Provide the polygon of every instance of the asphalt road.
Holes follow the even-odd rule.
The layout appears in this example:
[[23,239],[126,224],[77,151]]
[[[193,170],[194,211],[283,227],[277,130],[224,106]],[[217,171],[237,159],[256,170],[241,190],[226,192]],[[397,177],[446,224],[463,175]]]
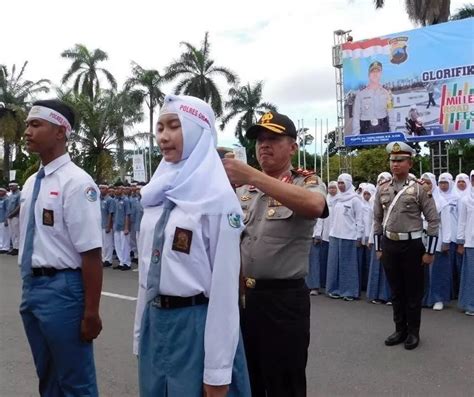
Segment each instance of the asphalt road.
[[[417,350],[405,351],[403,346],[384,347],[383,339],[392,332],[391,307],[371,305],[363,300],[352,302],[335,301],[323,296],[312,297],[311,332],[311,342],[307,372],[308,380],[308,396],[474,396],[474,318],[466,316],[457,310],[454,302],[442,312],[424,309],[422,323],[422,341]],[[0,397],[22,397],[37,396],[37,381],[31,355],[18,312],[20,296],[20,283],[15,258],[0,255]],[[104,326],[103,332],[95,344],[95,354],[100,393],[104,397],[138,396],[137,381],[137,362],[131,351],[131,338],[135,305],[134,301],[104,295],[101,302],[101,314]],[[135,298],[137,286],[137,273],[116,271],[105,269],[103,291]]]

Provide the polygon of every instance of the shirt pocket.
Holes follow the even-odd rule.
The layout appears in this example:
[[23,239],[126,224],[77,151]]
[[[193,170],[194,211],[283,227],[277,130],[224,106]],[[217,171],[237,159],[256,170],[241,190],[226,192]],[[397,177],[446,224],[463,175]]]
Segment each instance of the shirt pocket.
[[418,209],[418,204],[414,196],[413,195],[405,194],[400,199],[400,210],[401,212],[412,213],[417,211]]

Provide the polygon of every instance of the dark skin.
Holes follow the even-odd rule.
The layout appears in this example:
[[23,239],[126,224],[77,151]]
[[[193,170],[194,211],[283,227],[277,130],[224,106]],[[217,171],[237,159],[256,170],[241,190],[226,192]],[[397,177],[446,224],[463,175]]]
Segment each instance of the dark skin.
[[[103,275],[102,271],[101,248],[94,249],[80,253],[82,260],[82,274],[84,289],[84,311],[81,323],[81,339],[86,342],[90,342],[98,336],[102,329],[102,322],[99,313],[99,309]],[[32,119],[27,122],[25,134],[26,148],[29,153],[37,153],[42,161],[44,167],[52,161],[66,153],[66,128],[63,126],[58,126],[41,119]]]

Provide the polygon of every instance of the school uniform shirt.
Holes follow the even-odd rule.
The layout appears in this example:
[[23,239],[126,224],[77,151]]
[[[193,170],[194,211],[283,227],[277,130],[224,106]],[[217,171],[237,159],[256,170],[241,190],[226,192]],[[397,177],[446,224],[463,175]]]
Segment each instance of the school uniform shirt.
[[474,248],[474,205],[469,195],[459,200],[459,214],[457,234],[457,240],[458,244],[464,244],[464,248]]
[[329,233],[330,236],[341,239],[354,240],[362,240],[364,233],[364,226],[362,214],[362,205],[361,200],[357,197],[352,197],[354,198],[344,201],[337,201],[333,204],[332,213],[331,229]]
[[[9,197],[8,196],[7,211],[7,216],[9,216],[11,212],[12,212],[17,208],[20,203],[21,192],[18,189],[15,193],[11,193]],[[18,217],[18,214],[15,216]]]
[[7,214],[8,200],[7,196],[2,197],[4,198],[0,198],[0,223],[4,223],[7,218]]
[[109,215],[113,213],[113,199],[109,196],[108,195],[104,197],[101,197],[100,201],[101,207],[101,223],[102,229],[107,229],[109,221]]
[[137,198],[134,202],[133,209],[133,215],[134,229],[136,232],[140,231],[140,225],[143,215],[143,207],[142,207],[140,199]]
[[451,242],[456,243],[457,239],[457,235],[458,215],[458,206],[459,200],[454,200],[449,203],[448,209],[449,207],[449,218],[451,235],[450,236],[450,240]]
[[373,207],[372,203],[367,201],[363,198],[362,205],[362,209],[363,213],[362,216],[364,229],[363,236],[363,241],[364,245],[368,244],[370,242],[370,238],[373,224]]
[[[78,268],[82,267],[82,259],[79,254],[102,246],[102,239],[100,207],[98,189],[90,176],[71,161],[70,156],[66,153],[45,166],[45,176],[42,180],[38,197],[35,206],[35,228],[32,261],[32,267],[52,267],[57,269]],[[20,265],[24,246],[32,196],[36,177],[36,173],[29,177],[24,186],[22,193],[20,215],[20,240],[19,263]]]
[[313,238],[317,238],[322,240],[323,241],[329,242],[329,234],[332,223],[332,204],[329,199],[327,202],[329,211],[329,213],[328,217],[324,218],[318,218],[314,227],[313,232]]
[[[233,361],[239,337],[238,289],[240,266],[240,235],[243,227],[235,224],[227,215],[218,215],[210,216],[187,213],[176,206],[171,212],[165,231],[165,239],[162,253],[161,276],[159,290],[161,295],[188,297],[203,293],[209,300],[205,331],[204,347],[205,351],[204,374],[204,382],[211,384],[231,384]],[[139,258],[139,287],[134,329],[134,353],[138,355],[141,322],[146,301],[147,276],[151,260],[154,228],[162,213],[162,206],[145,208],[138,245]]]
[[114,208],[113,213],[114,213],[113,222],[113,230],[118,232],[124,231],[125,225],[126,216],[128,216],[131,214],[131,210],[130,201],[125,197],[121,196],[115,198]]
[[442,247],[443,243],[448,245],[451,241],[451,217],[450,206],[446,204],[442,209],[440,213],[440,218],[439,231],[436,249],[437,252],[442,252]]

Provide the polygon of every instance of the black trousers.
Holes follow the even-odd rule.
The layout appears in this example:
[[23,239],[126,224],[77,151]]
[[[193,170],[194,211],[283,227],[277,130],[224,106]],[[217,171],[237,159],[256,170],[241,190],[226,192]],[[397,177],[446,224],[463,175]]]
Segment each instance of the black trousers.
[[389,132],[390,129],[388,116],[384,118],[378,120],[378,124],[374,126],[372,125],[370,120],[360,120],[360,133],[363,134],[376,133]]
[[432,93],[427,94],[429,95],[428,103],[426,108],[429,108],[430,106],[431,105],[436,106],[436,104],[434,100],[434,94]]
[[424,292],[424,267],[422,264],[422,257],[425,252],[425,248],[421,239],[402,241],[394,241],[384,237],[382,243],[382,263],[391,289],[393,309],[393,318],[397,331],[406,331],[418,335],[420,326],[421,318],[422,301]]
[[272,290],[246,290],[246,306],[241,312],[242,331],[253,397],[306,397],[306,376],[305,371],[307,362],[310,337],[310,308],[309,289],[305,286],[299,288]]

